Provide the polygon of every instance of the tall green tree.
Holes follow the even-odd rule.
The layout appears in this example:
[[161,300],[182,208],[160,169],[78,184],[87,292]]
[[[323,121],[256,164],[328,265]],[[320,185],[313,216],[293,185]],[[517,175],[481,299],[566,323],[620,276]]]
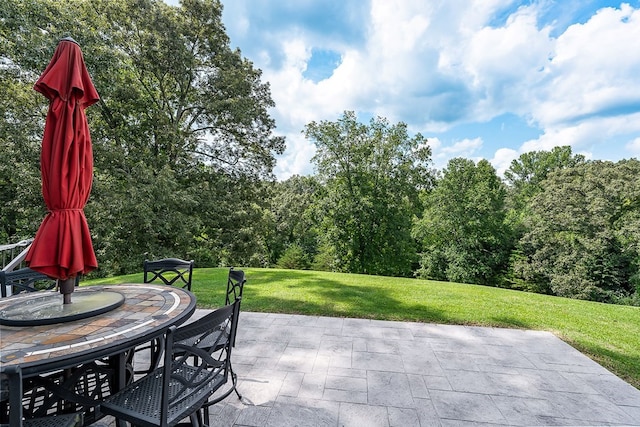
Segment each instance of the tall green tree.
[[476,164],[471,160],[456,158],[450,161],[437,182],[435,188],[427,197],[424,215],[415,223],[413,234],[423,242],[424,251],[420,262],[421,268],[418,273],[423,277],[442,280],[489,285],[498,285],[501,276],[506,268],[509,248],[509,236],[504,226],[506,190],[495,170],[487,160],[481,160]]
[[45,213],[41,193],[41,180],[39,168],[40,154],[40,144],[38,140],[41,136],[43,123],[41,108],[28,78],[17,67],[9,65],[0,69],[0,204],[2,211],[0,218],[0,242],[16,242],[23,239],[33,237],[32,230],[36,229]]
[[315,176],[303,176],[295,175],[281,182],[275,182],[271,186],[269,217],[265,219],[270,223],[268,236],[269,260],[270,265],[276,265],[283,256],[287,253],[288,262],[299,268],[309,268],[317,251],[318,241],[317,228],[313,211],[313,207],[322,189]]
[[542,190],[542,183],[551,172],[566,168],[570,168],[583,163],[586,161],[584,155],[573,154],[570,146],[558,146],[549,151],[533,151],[521,154],[518,159],[513,160],[504,175],[509,189],[509,197],[511,206],[517,211],[521,211],[528,201]]
[[528,206],[533,197],[543,191],[545,179],[553,172],[572,167],[586,162],[584,155],[574,155],[570,146],[558,146],[549,151],[535,151],[524,153],[517,159],[512,161],[509,168],[505,172],[505,180],[507,184],[507,202],[508,210],[506,223],[512,232],[513,247],[510,263],[510,270],[507,275],[509,286],[516,289],[527,290],[544,293],[551,293],[550,289],[545,285],[546,281],[523,281],[521,277],[513,271],[513,266],[519,263],[523,255],[523,250],[518,243],[526,231],[525,222],[526,218],[532,214],[529,210]]
[[614,302],[636,297],[640,283],[639,267],[640,189],[640,162],[633,159],[616,163],[599,161],[594,161],[552,173],[543,184],[543,190],[531,200],[528,208],[532,213],[526,220],[527,232],[520,241],[524,256],[519,259],[513,268],[527,280],[548,287],[551,293],[561,296],[607,302]]
[[[249,245],[238,243],[255,234],[255,219],[266,205],[261,193],[261,180],[271,180],[275,156],[284,150],[284,139],[273,134],[275,124],[267,112],[273,105],[268,84],[261,82],[261,73],[237,50],[231,49],[221,18],[222,6],[219,0],[184,0],[178,8],[156,0],[70,0],[63,2],[48,0],[7,0],[0,11],[0,33],[1,59],[23,77],[23,89],[28,90],[49,61],[59,39],[71,35],[81,44],[87,66],[101,97],[100,103],[87,110],[94,146],[94,187],[86,210],[101,268],[110,274],[139,270],[143,255],[193,257],[195,249],[205,247],[210,255],[198,253],[209,264],[266,258],[264,244]],[[38,99],[35,112],[41,125],[46,107],[44,99]],[[27,135],[30,144],[39,145],[39,139],[32,132]],[[19,103],[14,103],[11,114],[18,115]],[[0,74],[6,76],[8,67],[0,67]],[[11,80],[0,78],[0,85]]]
[[315,143],[317,150],[313,160],[316,166],[318,179],[325,186],[326,194],[319,202],[318,206],[323,215],[322,222],[325,256],[327,251],[334,257],[333,268],[351,272],[388,275],[410,275],[416,256],[415,243],[410,234],[412,217],[421,211],[419,192],[431,184],[430,159],[430,150],[421,134],[409,137],[405,123],[390,125],[386,119],[380,118],[372,119],[368,125],[359,123],[354,112],[346,112],[335,122],[326,121],[309,123],[304,130],[305,136]]

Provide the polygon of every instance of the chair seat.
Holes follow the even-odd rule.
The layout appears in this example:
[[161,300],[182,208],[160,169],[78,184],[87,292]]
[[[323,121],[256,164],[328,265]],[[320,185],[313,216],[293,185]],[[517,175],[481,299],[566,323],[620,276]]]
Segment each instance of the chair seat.
[[23,427],[73,427],[82,425],[82,414],[78,413],[74,413],[70,414],[64,414],[32,419],[25,419],[23,422]]
[[[140,425],[158,426],[163,425],[160,419],[162,401],[163,379],[164,368],[160,367],[153,372],[125,388],[102,403],[101,408],[103,412]],[[179,369],[173,370],[168,389],[168,401],[173,402],[169,406],[167,425],[174,426],[191,413],[194,407],[198,408],[226,381],[222,369],[214,373],[210,371],[187,365],[180,365]],[[129,417],[128,413],[135,413],[135,417]],[[212,375],[218,377],[211,380]]]

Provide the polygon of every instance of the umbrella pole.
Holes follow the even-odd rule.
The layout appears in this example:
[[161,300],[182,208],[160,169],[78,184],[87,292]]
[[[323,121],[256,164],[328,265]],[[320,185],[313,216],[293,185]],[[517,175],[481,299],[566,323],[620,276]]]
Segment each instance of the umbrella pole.
[[75,285],[75,277],[71,277],[67,279],[58,279],[58,285],[60,293],[63,295],[63,304],[71,304],[71,294],[73,293]]

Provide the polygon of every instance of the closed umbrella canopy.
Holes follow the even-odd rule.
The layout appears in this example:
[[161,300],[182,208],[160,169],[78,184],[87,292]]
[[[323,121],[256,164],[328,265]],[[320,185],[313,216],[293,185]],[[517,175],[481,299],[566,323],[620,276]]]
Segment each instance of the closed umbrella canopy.
[[52,59],[33,88],[50,100],[42,144],[41,159],[42,192],[48,211],[37,233],[25,260],[32,269],[61,280],[69,279],[79,274],[85,274],[98,267],[86,218],[83,210],[91,190],[93,174],[93,160],[92,147],[85,109],[98,101],[99,97],[86,68],[80,46],[70,38],[60,40]]

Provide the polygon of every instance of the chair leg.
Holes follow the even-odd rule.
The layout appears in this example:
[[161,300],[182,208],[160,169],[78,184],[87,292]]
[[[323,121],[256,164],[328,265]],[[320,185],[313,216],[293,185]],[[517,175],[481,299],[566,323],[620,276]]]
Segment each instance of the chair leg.
[[230,367],[230,371],[232,382],[231,388],[222,395],[215,399],[211,401],[205,402],[201,408],[203,412],[204,420],[204,426],[208,427],[210,425],[209,412],[209,407],[225,399],[234,391],[240,400],[242,401],[242,396],[239,392],[237,386],[237,375],[233,371],[232,365]]
[[207,405],[205,405],[201,408],[203,412],[203,425],[207,427],[211,426],[210,425],[209,406]]
[[237,376],[231,367],[230,371],[232,382],[231,388],[224,393],[213,400],[207,402],[202,406],[211,406],[225,399],[233,392],[234,390],[240,400],[242,400],[242,397],[237,388]]
[[191,424],[191,426],[203,426],[203,424],[200,416],[199,411],[197,411],[195,412],[189,416]]
[[150,373],[159,367],[163,356],[165,345],[163,339],[157,338],[148,343],[148,347],[138,348],[138,352],[145,351],[149,351],[149,363],[148,368],[140,369],[136,369],[135,359],[136,349],[131,350],[127,357],[127,363],[133,367],[133,375],[142,375]]
[[164,351],[164,341],[161,339],[155,339],[151,344],[151,355],[150,360],[151,358],[151,363],[149,371],[152,371],[159,367],[160,362]]
[[232,368],[230,369],[232,378],[233,389],[240,400],[242,400],[242,396],[239,392],[237,386],[237,375],[234,373]]

